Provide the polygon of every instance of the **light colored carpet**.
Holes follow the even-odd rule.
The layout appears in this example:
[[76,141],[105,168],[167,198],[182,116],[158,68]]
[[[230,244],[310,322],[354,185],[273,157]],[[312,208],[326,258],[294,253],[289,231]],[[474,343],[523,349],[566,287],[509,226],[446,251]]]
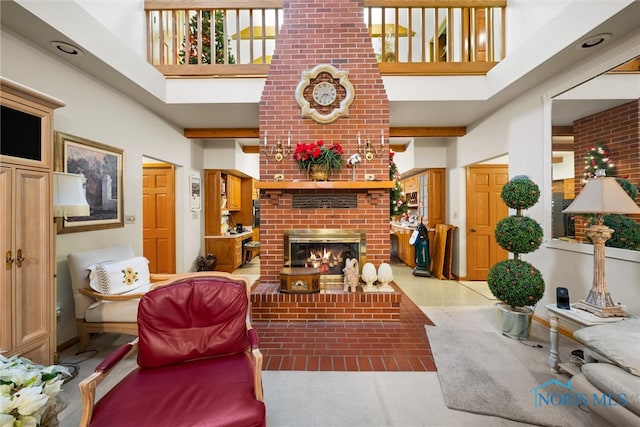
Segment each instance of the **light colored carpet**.
[[[535,407],[533,389],[553,378],[566,383],[566,378],[559,377],[551,373],[543,357],[533,364],[522,357],[522,351],[527,348],[521,343],[501,335],[494,331],[485,331],[456,327],[434,326],[426,326],[427,331],[446,405],[452,409],[497,416],[511,420],[546,426],[570,426],[585,425],[586,415],[576,408],[554,407]],[[562,389],[549,389],[548,392],[562,392]],[[535,343],[528,343],[529,347],[539,345]]]
[[459,284],[475,292],[488,299],[497,301],[497,299],[491,292],[486,281],[458,281]]

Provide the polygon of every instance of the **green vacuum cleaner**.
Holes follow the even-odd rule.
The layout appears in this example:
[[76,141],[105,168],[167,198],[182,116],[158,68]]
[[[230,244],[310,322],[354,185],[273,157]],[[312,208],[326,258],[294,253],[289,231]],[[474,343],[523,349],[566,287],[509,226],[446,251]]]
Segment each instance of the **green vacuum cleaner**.
[[415,256],[416,266],[413,270],[413,276],[432,277],[431,273],[429,270],[430,261],[429,248],[428,231],[425,225],[421,221],[416,230],[417,235],[413,243],[415,250]]

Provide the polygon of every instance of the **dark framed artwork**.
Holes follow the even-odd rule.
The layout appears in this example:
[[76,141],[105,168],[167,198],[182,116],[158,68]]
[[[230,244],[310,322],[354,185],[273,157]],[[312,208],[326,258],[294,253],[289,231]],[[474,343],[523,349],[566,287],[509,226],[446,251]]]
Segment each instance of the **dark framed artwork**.
[[85,217],[70,217],[57,219],[58,223],[58,234],[124,227],[124,202],[123,185],[124,163],[124,150],[79,137],[60,132],[55,132],[54,161],[55,171],[80,174],[84,177],[84,186],[86,198],[90,208],[90,215]]

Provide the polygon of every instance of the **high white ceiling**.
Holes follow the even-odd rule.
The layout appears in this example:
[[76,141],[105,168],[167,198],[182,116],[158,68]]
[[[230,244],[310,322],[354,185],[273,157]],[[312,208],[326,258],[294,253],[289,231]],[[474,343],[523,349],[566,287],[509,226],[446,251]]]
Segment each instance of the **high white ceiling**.
[[[569,66],[585,60],[595,49],[605,49],[606,44],[590,50],[576,49],[575,45],[581,38],[600,33],[612,33],[609,44],[640,28],[640,2],[634,2],[624,10],[597,26],[582,34],[580,38],[544,57],[541,63],[533,65],[519,74],[507,65],[511,58],[506,59],[489,73],[486,79],[483,77],[473,84],[488,86],[488,79],[499,84],[483,98],[461,96],[458,92],[455,100],[437,99],[430,98],[429,77],[424,77],[424,96],[420,99],[407,100],[396,91],[388,89],[390,101],[390,123],[391,127],[408,126],[470,126],[493,112],[505,103],[548,79]],[[149,81],[141,82],[130,76],[136,73],[124,71],[112,62],[106,63],[103,56],[84,47],[80,31],[66,31],[44,22],[14,1],[1,0],[0,11],[2,26],[48,51],[59,53],[50,43],[54,40],[60,40],[81,46],[84,51],[82,56],[61,55],[65,60],[133,98],[179,128],[207,128],[258,127],[258,108],[259,92],[255,94],[255,100],[239,102],[192,102],[168,103],[149,87],[162,85],[163,77],[147,64],[135,64],[147,72],[154,73]],[[570,124],[572,120],[626,101],[637,94],[628,93],[622,97],[591,99],[564,99],[553,104],[554,124]],[[454,77],[448,84],[453,94],[457,90]],[[385,85],[393,86],[390,78],[385,77]],[[528,45],[533,50],[537,41],[533,40]],[[436,89],[443,90],[440,80]]]

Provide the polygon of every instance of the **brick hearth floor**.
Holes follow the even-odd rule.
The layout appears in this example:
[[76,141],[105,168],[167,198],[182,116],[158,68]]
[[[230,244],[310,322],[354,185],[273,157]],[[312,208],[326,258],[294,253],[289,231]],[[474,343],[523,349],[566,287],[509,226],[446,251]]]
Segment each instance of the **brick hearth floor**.
[[434,325],[423,312],[403,293],[400,308],[400,322],[286,322],[276,321],[251,322],[258,334],[264,359],[263,370],[332,371],[435,371],[436,369],[424,325]]

